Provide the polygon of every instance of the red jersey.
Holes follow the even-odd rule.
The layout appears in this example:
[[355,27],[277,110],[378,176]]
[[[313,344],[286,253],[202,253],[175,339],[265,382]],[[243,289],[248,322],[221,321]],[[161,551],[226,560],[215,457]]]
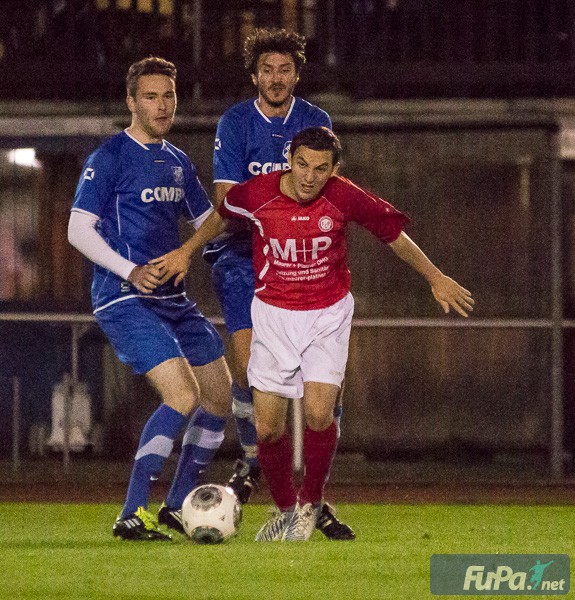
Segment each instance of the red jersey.
[[269,174],[257,176],[230,189],[219,211],[223,218],[242,218],[250,220],[253,231],[253,259],[256,278],[256,296],[266,303],[290,310],[309,310],[325,308],[332,305],[344,297],[350,290],[350,273],[347,265],[346,228],[348,222],[353,221],[366,228],[385,243],[393,242],[400,234],[409,219],[386,201],[364,190],[347,179],[337,176],[331,177],[315,200],[301,204],[280,192],[281,171]]

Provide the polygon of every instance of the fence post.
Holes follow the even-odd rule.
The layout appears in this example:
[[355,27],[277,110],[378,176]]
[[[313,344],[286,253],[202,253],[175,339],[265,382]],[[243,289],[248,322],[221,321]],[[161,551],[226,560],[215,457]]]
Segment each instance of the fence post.
[[13,398],[12,411],[12,471],[16,474],[20,468],[20,424],[21,404],[20,379],[16,376],[12,376],[12,383]]
[[303,428],[304,424],[303,409],[303,399],[294,399],[292,402],[292,424],[293,446],[293,471],[300,472],[303,468]]

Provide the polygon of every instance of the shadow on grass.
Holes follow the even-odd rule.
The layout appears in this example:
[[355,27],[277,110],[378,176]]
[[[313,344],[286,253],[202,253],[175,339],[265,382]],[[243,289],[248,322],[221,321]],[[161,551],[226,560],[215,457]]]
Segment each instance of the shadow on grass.
[[189,540],[181,539],[175,539],[171,542],[148,542],[126,541],[115,539],[103,541],[94,540],[92,541],[50,541],[46,540],[28,541],[0,542],[0,553],[4,550],[29,549],[39,549],[56,550],[60,549],[71,550],[76,550],[101,549],[110,548],[117,549],[125,547],[141,547],[142,545],[161,546],[162,548],[179,547],[186,544],[193,544]]

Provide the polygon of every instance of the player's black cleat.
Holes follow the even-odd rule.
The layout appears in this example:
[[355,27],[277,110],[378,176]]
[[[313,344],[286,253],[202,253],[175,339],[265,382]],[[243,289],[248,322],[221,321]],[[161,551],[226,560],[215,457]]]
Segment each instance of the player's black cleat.
[[258,488],[258,481],[260,476],[261,470],[259,466],[251,466],[247,463],[239,459],[238,459],[234,466],[234,473],[228,482],[227,487],[233,490],[241,504],[245,504],[247,503],[254,488]]
[[327,503],[324,503],[316,523],[316,528],[322,532],[329,540],[347,541],[354,540],[356,536],[351,528],[337,519],[334,508]]
[[181,509],[178,510],[169,508],[164,502],[160,507],[158,514],[158,522],[182,534],[185,534],[184,528],[182,522],[182,513]]
[[139,507],[135,513],[133,513],[122,519],[118,518],[113,526],[113,535],[124,540],[139,541],[171,541],[173,537],[158,530],[158,524],[150,513],[142,507]]

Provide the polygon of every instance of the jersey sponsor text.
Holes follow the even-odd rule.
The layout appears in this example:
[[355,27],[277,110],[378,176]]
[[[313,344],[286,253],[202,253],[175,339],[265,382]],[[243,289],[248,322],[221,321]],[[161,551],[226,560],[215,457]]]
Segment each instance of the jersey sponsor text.
[[268,162],[262,163],[255,161],[249,163],[248,167],[249,171],[252,175],[267,174],[275,171],[288,170],[290,165],[286,162],[282,163],[276,163]]
[[155,200],[158,202],[180,202],[184,196],[184,192],[183,188],[177,187],[158,187],[154,188],[147,188],[142,191],[141,196],[142,202],[147,203],[153,202]]
[[317,260],[319,253],[327,250],[331,245],[332,241],[330,237],[324,236],[312,238],[310,247],[309,245],[309,240],[303,239],[299,240],[292,238],[285,239],[284,247],[279,240],[275,238],[270,238],[270,244],[274,258],[295,263],[299,260],[305,262],[309,260]]

